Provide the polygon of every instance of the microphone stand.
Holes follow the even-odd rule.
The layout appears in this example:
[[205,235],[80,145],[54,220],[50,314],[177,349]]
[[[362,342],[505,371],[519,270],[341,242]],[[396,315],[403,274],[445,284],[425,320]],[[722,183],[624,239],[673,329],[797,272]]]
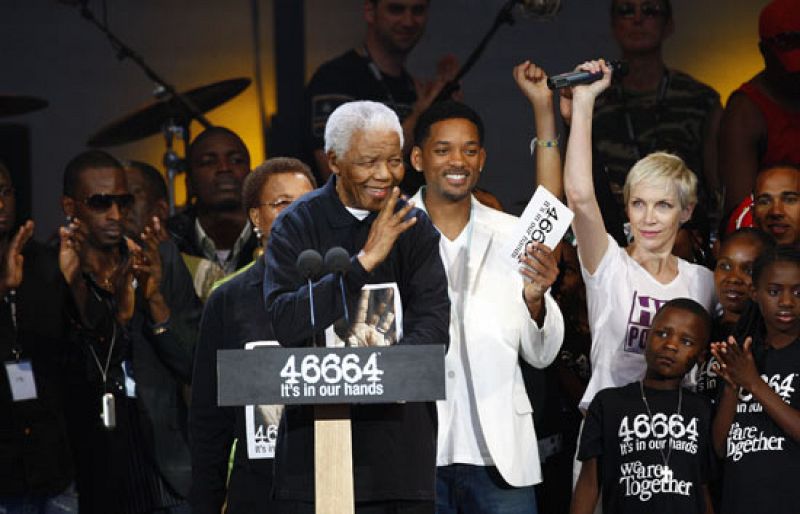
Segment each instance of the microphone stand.
[[177,135],[183,140],[184,154],[189,145],[190,140],[189,125],[192,119],[196,119],[203,127],[207,129],[213,126],[191,99],[180,93],[169,83],[151,68],[140,55],[118,38],[110,29],[107,24],[100,22],[88,6],[86,1],[80,1],[79,6],[80,15],[97,28],[106,36],[116,53],[117,58],[121,61],[127,58],[134,62],[156,86],[154,95],[157,99],[175,100],[190,115],[188,120],[182,119],[178,114],[166,122],[162,129],[166,143],[166,150],[163,158],[163,162],[166,168],[170,195],[169,202],[169,211],[172,216],[175,212],[175,177],[186,169],[185,159],[181,159],[173,150],[173,136]]
[[513,13],[513,8],[522,0],[508,0],[501,8],[496,17],[492,26],[469,56],[454,78],[445,85],[433,103],[445,100],[460,88],[460,81],[471,69],[485,50],[488,44],[495,34],[504,24],[513,25],[515,21]]

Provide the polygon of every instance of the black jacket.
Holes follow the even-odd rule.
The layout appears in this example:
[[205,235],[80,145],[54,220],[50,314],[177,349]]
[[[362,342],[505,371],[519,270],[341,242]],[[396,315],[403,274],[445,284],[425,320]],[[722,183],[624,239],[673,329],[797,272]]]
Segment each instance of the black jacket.
[[[255,512],[285,512],[284,506],[271,500],[271,492],[273,459],[248,459],[244,407],[217,407],[217,384],[216,352],[220,349],[243,349],[246,342],[274,340],[270,324],[266,320],[263,294],[264,260],[258,258],[254,264],[218,287],[205,304],[195,362],[190,413],[190,426],[193,478],[190,500],[194,514],[219,514],[227,495],[227,514],[249,514]],[[226,481],[230,451],[234,438],[238,440],[229,484],[226,489]]]
[[[446,277],[439,255],[439,234],[423,212],[415,209],[409,214],[417,217],[417,223],[399,237],[386,260],[369,274],[360,264],[356,256],[364,245],[377,213],[372,213],[361,222],[346,210],[336,194],[334,175],[324,187],[304,196],[286,209],[274,223],[268,246],[265,290],[267,311],[277,339],[283,346],[302,346],[310,344],[311,331],[308,304],[308,287],[295,268],[296,257],[303,250],[313,248],[323,254],[331,247],[342,246],[351,256],[351,268],[344,280],[348,297],[354,299],[366,283],[397,283],[403,307],[403,338],[398,344],[448,344],[449,315],[450,307]],[[437,426],[435,404],[429,403],[354,405],[352,409],[352,433],[355,501],[416,500],[434,499]],[[286,408],[279,433],[276,451],[275,490],[277,498],[307,501],[313,501],[313,410],[306,406],[291,406]],[[343,307],[337,277],[329,272],[314,283],[317,327],[327,327],[343,316]]]
[[[66,355],[68,290],[58,267],[56,252],[34,241],[30,241],[23,250],[24,263],[23,280],[16,296],[19,347],[22,351],[21,359],[31,359],[37,391],[37,399],[14,402],[4,368],[0,379],[0,496],[21,495],[50,495],[62,492],[73,479],[73,465],[63,411],[64,364]],[[13,360],[12,351],[14,332],[9,304],[0,298],[0,361]]]
[[[207,258],[201,249],[195,228],[197,216],[196,210],[193,206],[189,206],[183,211],[169,218],[166,223],[167,228],[172,238],[180,251],[180,252],[197,257]],[[258,246],[258,240],[255,234],[251,234],[245,245],[242,248],[237,258],[236,269],[239,269],[248,264],[252,261],[254,253]]]
[[[175,245],[169,241],[160,245],[163,271],[161,290],[171,312],[167,331],[156,335],[142,298],[138,297],[134,316],[126,327],[113,326],[115,308],[107,293],[90,284],[97,294],[90,294],[88,310],[93,316],[84,327],[76,322],[71,335],[73,342],[70,357],[70,403],[69,416],[77,465],[77,481],[81,512],[108,512],[116,507],[119,512],[173,505],[188,496],[191,479],[191,468],[188,438],[188,416],[184,388],[190,383],[194,350],[201,309],[188,272]],[[109,432],[103,428],[98,417],[103,389],[101,377],[90,350],[91,345],[103,365],[108,354],[112,334],[117,334],[110,360],[107,390],[115,395],[117,407],[117,429]],[[126,398],[122,361],[129,361],[136,386],[136,399]]]

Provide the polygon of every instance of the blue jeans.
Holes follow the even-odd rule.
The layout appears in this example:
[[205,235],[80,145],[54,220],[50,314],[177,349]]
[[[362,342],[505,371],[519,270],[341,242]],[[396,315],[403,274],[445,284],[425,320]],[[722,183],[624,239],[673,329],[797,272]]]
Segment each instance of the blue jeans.
[[514,488],[505,482],[495,467],[457,464],[447,466],[437,467],[436,505],[438,514],[537,514],[537,507],[534,486]]
[[78,503],[77,496],[73,484],[68,489],[59,494],[51,496],[31,496],[33,495],[24,496],[0,497],[0,514],[74,514],[78,512]]

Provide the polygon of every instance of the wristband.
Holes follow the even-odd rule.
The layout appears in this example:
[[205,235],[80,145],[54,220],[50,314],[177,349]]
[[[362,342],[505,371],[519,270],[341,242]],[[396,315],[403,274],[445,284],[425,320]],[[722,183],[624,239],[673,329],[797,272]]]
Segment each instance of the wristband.
[[558,136],[554,139],[548,140],[542,140],[535,137],[531,140],[530,149],[531,155],[534,155],[536,147],[545,148],[558,148],[560,136]]

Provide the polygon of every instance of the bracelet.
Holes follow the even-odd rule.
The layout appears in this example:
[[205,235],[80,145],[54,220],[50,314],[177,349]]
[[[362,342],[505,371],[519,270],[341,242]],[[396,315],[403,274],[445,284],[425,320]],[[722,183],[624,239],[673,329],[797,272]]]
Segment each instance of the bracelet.
[[169,318],[161,323],[151,325],[152,334],[156,336],[161,335],[168,331],[170,320]]
[[531,140],[530,149],[531,155],[534,155],[536,147],[545,148],[559,148],[559,143],[560,135],[554,139],[548,140],[542,140],[535,137]]

